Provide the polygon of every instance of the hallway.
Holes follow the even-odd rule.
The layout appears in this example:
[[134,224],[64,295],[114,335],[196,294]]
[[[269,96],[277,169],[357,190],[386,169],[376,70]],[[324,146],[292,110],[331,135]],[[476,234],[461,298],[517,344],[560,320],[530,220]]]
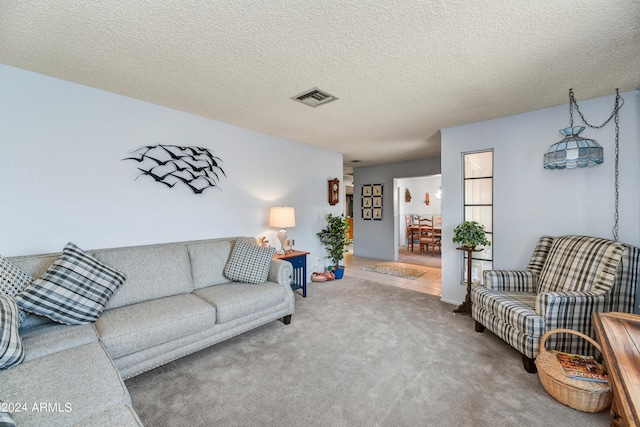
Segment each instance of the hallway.
[[[441,296],[441,257],[437,253],[435,257],[417,252],[412,253],[404,247],[399,250],[399,262],[392,262],[354,256],[352,251],[345,253],[344,262],[346,268],[345,275],[350,276],[408,289],[437,296]],[[380,273],[362,270],[363,268],[380,263],[414,269],[426,272],[423,275],[413,280]]]

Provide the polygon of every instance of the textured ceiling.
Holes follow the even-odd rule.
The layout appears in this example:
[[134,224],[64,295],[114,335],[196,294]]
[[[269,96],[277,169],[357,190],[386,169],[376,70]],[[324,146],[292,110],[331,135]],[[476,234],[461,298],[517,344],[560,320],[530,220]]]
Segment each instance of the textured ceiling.
[[[0,62],[274,135],[343,152],[346,166],[354,159],[364,160],[363,165],[437,156],[441,150],[439,129],[567,103],[568,89],[573,87],[578,101],[637,88],[640,83],[640,0],[424,0],[248,0],[244,1],[198,0],[1,0],[0,5]],[[289,97],[316,86],[340,99],[314,109],[293,101]]]

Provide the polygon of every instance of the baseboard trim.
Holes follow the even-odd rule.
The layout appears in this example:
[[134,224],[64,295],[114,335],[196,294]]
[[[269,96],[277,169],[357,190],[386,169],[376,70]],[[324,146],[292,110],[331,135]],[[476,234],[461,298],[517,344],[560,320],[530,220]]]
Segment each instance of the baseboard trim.
[[458,306],[458,305],[462,304],[463,301],[451,300],[446,299],[441,297],[441,301],[445,303],[446,303]]

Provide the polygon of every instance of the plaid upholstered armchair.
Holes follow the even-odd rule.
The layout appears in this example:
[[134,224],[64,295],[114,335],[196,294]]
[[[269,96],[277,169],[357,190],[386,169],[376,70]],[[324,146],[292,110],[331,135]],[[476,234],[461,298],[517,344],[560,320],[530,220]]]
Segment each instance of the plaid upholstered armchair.
[[[527,372],[536,373],[534,361],[539,351],[540,338],[548,331],[559,328],[576,330],[595,338],[592,322],[592,313],[613,311],[633,313],[635,305],[636,289],[640,275],[640,249],[629,245],[600,238],[570,235],[559,237],[544,236],[540,238],[527,269],[519,271],[505,270],[484,270],[484,285],[471,288],[472,315],[476,322],[476,332],[483,332],[485,327],[522,353],[524,366]],[[554,334],[546,342],[546,348],[581,354],[596,354],[592,345],[577,336],[569,334]]]

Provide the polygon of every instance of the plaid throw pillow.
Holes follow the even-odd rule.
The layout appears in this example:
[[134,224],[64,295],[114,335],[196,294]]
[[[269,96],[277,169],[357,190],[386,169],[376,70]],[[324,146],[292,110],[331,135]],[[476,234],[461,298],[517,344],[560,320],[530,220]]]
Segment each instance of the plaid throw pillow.
[[99,317],[112,294],[127,280],[125,275],[99,261],[72,243],[68,243],[60,256],[47,270],[41,278],[37,279],[17,296],[16,300],[21,308],[32,313],[48,317],[57,322],[70,325],[75,325],[95,322]]
[[232,281],[256,284],[263,283],[267,281],[270,266],[276,248],[258,246],[252,238],[253,242],[245,238],[238,238],[233,249],[224,271],[226,277]]
[[18,318],[18,308],[14,299],[8,296],[0,295],[0,369],[5,369],[17,364],[21,363],[24,358],[24,350],[21,339],[18,332],[19,325]]
[[[15,297],[18,294],[32,282],[33,278],[29,275],[0,256],[0,295],[6,295],[11,297]],[[28,315],[29,314],[19,309],[19,321],[21,324]]]

